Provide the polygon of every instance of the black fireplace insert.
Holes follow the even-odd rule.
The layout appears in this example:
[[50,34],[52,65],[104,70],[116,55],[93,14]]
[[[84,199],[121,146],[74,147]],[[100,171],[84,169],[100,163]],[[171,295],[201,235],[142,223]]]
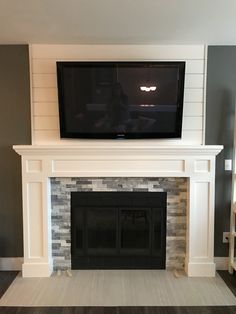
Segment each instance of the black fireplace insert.
[[167,196],[167,192],[71,192],[71,247],[72,269],[164,269],[166,256],[166,218]]

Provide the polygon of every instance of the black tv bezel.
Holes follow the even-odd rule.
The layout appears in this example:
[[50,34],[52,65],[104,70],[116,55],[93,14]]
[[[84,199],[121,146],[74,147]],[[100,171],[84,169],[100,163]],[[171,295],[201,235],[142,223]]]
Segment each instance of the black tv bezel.
[[[176,139],[181,138],[182,132],[183,109],[184,97],[185,68],[185,61],[116,61],[57,61],[57,78],[58,94],[59,110],[60,132],[60,137],[63,138],[91,139],[159,139],[169,138]],[[148,133],[146,132],[124,133],[120,134],[115,132],[105,133],[93,133],[71,132],[67,131],[66,125],[65,114],[65,110],[63,88],[63,71],[64,67],[70,67],[81,66],[79,67],[99,66],[103,67],[104,65],[109,66],[121,65],[123,66],[136,67],[153,66],[158,65],[164,67],[171,66],[179,68],[179,76],[178,99],[178,107],[176,117],[176,127],[175,132],[170,133],[160,132],[152,132]]]

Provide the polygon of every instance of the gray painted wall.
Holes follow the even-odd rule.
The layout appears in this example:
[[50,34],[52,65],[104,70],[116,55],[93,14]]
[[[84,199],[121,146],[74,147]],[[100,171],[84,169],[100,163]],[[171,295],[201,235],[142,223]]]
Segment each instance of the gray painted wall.
[[30,109],[29,72],[29,66],[28,45],[0,45],[0,257],[14,257],[23,256],[22,226],[21,171],[20,157],[12,150],[12,144],[31,144]]
[[216,194],[215,199],[216,203],[215,216],[215,256],[228,256],[228,244],[223,244],[222,241],[223,231],[229,231],[230,213],[231,185],[231,172],[224,171],[224,159],[228,159],[232,158],[234,123],[236,83],[236,46],[210,46],[208,49],[207,87],[206,108],[206,144],[224,144],[224,151],[217,157],[216,170]]
[[[21,193],[21,181],[20,158],[12,149],[13,144],[31,144],[30,125],[29,71],[28,56],[28,46],[24,45],[0,45],[0,257],[22,256],[22,216]],[[230,201],[231,183],[231,173],[224,172],[224,158],[232,158],[234,112],[236,83],[236,46],[210,46],[208,50],[207,102],[206,111],[206,144],[223,144],[226,148],[217,158],[216,181],[216,212],[215,235],[215,256],[228,256],[228,245],[222,243],[222,233],[229,230]]]

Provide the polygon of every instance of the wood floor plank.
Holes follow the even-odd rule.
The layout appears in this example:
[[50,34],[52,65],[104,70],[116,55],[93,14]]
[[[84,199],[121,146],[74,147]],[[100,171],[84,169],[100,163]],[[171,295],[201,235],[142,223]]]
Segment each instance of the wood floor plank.
[[17,275],[18,273],[18,271],[0,271],[0,298],[2,297],[5,292],[11,284]]
[[236,306],[216,306],[208,307],[177,307],[171,306],[169,307],[0,307],[0,314],[236,314]]
[[230,272],[226,271],[218,271],[219,274],[229,288],[236,297],[236,274],[235,271],[233,275],[232,275],[228,273]]

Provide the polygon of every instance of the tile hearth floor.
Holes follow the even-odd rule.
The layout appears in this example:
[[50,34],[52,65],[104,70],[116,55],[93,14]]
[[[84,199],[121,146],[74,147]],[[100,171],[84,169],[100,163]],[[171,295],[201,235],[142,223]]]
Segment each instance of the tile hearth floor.
[[[218,273],[215,278],[186,278],[188,277],[175,278],[172,272],[160,270],[81,270],[79,271],[72,271],[73,277],[67,277],[64,275],[60,277],[54,275],[50,278],[22,278],[20,273],[0,300],[0,307],[5,307],[5,313],[8,307],[25,307],[60,306],[64,307],[77,306],[103,306],[119,307],[128,306],[176,306],[236,306],[236,298],[227,286]],[[236,313],[236,309],[232,307],[232,313]],[[162,313],[176,313],[167,311]],[[204,310],[202,313],[211,313]],[[112,310],[106,313],[112,313]],[[94,313],[89,311],[85,313]],[[114,313],[120,313],[116,310]],[[104,313],[102,312],[93,312],[96,313]],[[214,312],[217,313],[225,313],[223,312]]]

